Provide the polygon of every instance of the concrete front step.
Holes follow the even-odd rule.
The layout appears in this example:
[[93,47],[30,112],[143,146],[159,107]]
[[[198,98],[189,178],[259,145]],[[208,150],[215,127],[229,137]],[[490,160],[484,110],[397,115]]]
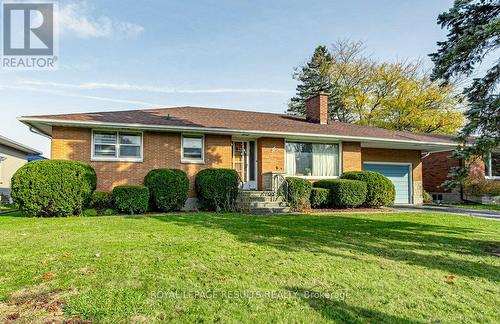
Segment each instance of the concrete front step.
[[276,195],[274,192],[270,191],[239,191],[238,196],[238,197],[242,197],[249,198],[247,197],[256,198],[269,198],[276,197]]
[[271,202],[276,201],[271,197],[238,197],[236,201],[239,203],[243,203],[251,201],[266,202]]
[[261,202],[254,201],[250,202],[238,203],[238,205],[242,208],[276,208],[287,207],[287,204],[284,202]]
[[287,205],[286,201],[282,199],[278,199],[274,200],[270,199],[239,199],[235,202],[239,205],[245,205],[243,206],[257,204],[262,205],[266,204],[268,205],[273,204],[277,204],[281,206]]
[[291,211],[282,197],[276,197],[275,193],[271,191],[240,191],[237,200],[237,204],[240,210],[246,212],[257,214],[263,214],[286,213]]
[[277,202],[282,202],[284,201],[282,197],[240,197],[242,196],[238,197],[236,201],[238,202],[242,202],[243,203],[252,201],[259,202],[274,202],[279,201]]
[[275,193],[271,191],[239,191],[239,196],[248,197],[271,197],[275,196]]
[[260,215],[273,214],[279,214],[288,213],[290,212],[290,208],[288,207],[282,207],[280,208],[256,208],[251,210],[251,213]]

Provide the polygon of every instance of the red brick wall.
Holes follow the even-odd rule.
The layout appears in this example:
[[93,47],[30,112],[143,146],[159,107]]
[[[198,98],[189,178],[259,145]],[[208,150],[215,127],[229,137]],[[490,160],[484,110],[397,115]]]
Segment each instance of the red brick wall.
[[[429,192],[449,192],[449,190],[445,190],[441,188],[438,188],[447,178],[449,171],[452,167],[459,167],[461,162],[458,160],[449,158],[453,151],[448,151],[444,152],[438,152],[429,154],[423,161],[423,169],[424,189]],[[485,180],[485,165],[481,158],[473,158],[467,163],[470,169],[469,178],[472,179]]]
[[358,142],[342,142],[342,168],[343,172],[354,171],[358,171],[362,169],[361,148],[361,144]]
[[413,170],[412,175],[413,181],[422,181],[422,168],[421,151],[415,150],[384,149],[372,148],[362,148],[362,161],[365,162],[369,161],[374,162],[391,162],[408,163],[412,163]]
[[[98,191],[110,191],[115,185],[130,184],[142,184],[144,177],[152,168],[178,168],[183,170],[187,173],[191,183],[190,196],[194,196],[194,177],[199,170],[206,168],[213,167],[232,168],[232,136],[220,135],[205,135],[205,164],[189,164],[181,163],[181,133],[153,132],[144,132],[144,158],[143,162],[105,162],[91,161],[91,130],[86,128],[53,127],[52,150],[52,159],[77,160],[91,164],[96,171],[98,178]],[[360,143],[354,142],[343,142],[342,147],[342,160],[343,171],[361,170],[363,161],[400,162],[411,162],[413,166],[413,179],[416,190],[422,179],[422,166],[420,158],[420,151],[361,148]],[[271,171],[283,171],[285,163],[285,140],[278,138],[259,138],[257,142],[258,176],[259,190],[262,186],[262,174]]]
[[215,135],[205,135],[205,164],[191,164],[181,163],[181,133],[144,132],[143,139],[144,162],[99,162],[91,161],[91,130],[84,128],[53,127],[52,144],[52,159],[76,160],[88,163],[96,170],[98,180],[97,185],[97,191],[110,191],[114,186],[126,184],[142,184],[145,175],[151,170],[157,168],[178,168],[184,170],[190,179],[191,187],[189,196],[194,196],[194,176],[202,169],[211,167],[232,168],[232,143],[231,136]]
[[306,116],[308,120],[312,121],[317,123],[326,124],[328,120],[328,96],[325,94],[319,94],[310,98],[306,102]]
[[410,163],[412,164],[413,199],[413,204],[418,204],[422,203],[423,192],[422,179],[422,168],[421,151],[417,150],[384,149],[374,148],[362,148],[361,152],[362,162],[387,162]]
[[438,152],[430,154],[422,160],[423,164],[423,179],[424,189],[428,192],[449,192],[449,190],[444,190],[443,188],[439,188],[440,185],[447,180],[447,176],[450,168],[460,166],[460,162],[457,160],[448,158],[452,155],[452,151],[447,151],[445,152]]
[[281,138],[260,138],[257,142],[258,186],[259,190],[262,190],[262,174],[273,171],[284,171],[285,147],[285,140]]

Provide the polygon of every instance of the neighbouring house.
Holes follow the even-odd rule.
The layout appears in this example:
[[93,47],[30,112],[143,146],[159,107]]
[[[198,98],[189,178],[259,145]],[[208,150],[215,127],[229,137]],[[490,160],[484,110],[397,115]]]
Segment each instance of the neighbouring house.
[[307,113],[305,118],[283,114],[196,107],[180,107],[142,110],[20,117],[19,120],[38,132],[51,137],[52,159],[76,160],[91,163],[98,175],[98,191],[110,191],[115,185],[132,184],[141,184],[148,171],[155,168],[179,168],[186,171],[191,180],[189,205],[195,202],[194,177],[199,170],[212,167],[236,169],[241,177],[243,190],[273,190],[273,175],[281,175],[302,177],[310,180],[338,178],[343,172],[357,170],[370,170],[377,171],[389,177],[396,187],[396,204],[422,204],[423,187],[422,182],[422,154],[452,149],[457,146],[453,139],[447,136],[409,133],[328,121],[327,96],[320,93],[307,101]]
[[441,186],[448,178],[448,174],[451,169],[455,167],[461,167],[466,163],[470,170],[468,178],[471,180],[490,182],[495,181],[500,181],[500,151],[494,151],[489,154],[484,159],[480,158],[476,158],[470,161],[465,162],[462,160],[452,159],[453,149],[446,151],[431,153],[423,159],[423,178],[424,190],[428,192],[432,197],[434,201],[457,202],[468,198],[458,189],[451,190],[445,189]]
[[40,157],[42,153],[37,150],[9,139],[0,135],[0,194],[10,197],[11,189],[11,179],[15,172],[22,166],[32,159]]
[[441,186],[447,179],[448,174],[451,169],[460,167],[462,163],[462,160],[451,159],[452,150],[432,153],[424,157],[422,161],[424,190],[430,194],[433,201],[459,202],[461,199],[461,194],[458,189],[452,190],[445,189]]

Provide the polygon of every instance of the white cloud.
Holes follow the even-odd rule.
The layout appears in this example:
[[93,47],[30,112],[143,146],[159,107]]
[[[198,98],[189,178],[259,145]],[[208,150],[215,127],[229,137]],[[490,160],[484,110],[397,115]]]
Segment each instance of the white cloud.
[[86,1],[76,3],[74,2],[60,5],[56,17],[59,27],[59,32],[61,36],[72,36],[82,38],[109,38],[113,37],[124,38],[134,38],[141,34],[144,30],[143,26],[134,23],[123,21],[118,21],[106,16],[93,17],[89,6]]
[[54,90],[24,85],[0,85],[0,91],[5,90],[13,90],[28,91],[44,93],[60,96],[69,97],[88,99],[110,102],[138,105],[146,107],[162,107],[163,105],[157,103],[145,102],[147,101],[134,100],[115,98],[89,95],[85,95],[58,90]]
[[172,94],[189,94],[232,93],[257,93],[280,94],[287,94],[289,91],[265,88],[215,88],[197,89],[181,88],[163,87],[147,85],[141,85],[122,83],[102,83],[98,82],[76,83],[70,83],[48,82],[32,80],[26,80],[19,82],[25,85],[44,87],[84,90],[114,90],[137,91]]

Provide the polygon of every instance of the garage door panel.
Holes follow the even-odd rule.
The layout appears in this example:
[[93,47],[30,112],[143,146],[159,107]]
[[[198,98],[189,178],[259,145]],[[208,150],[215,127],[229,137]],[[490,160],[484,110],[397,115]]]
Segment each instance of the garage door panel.
[[408,165],[389,164],[377,163],[364,163],[363,169],[369,171],[374,171],[380,173],[384,175],[394,184],[396,191],[396,195],[395,204],[407,204],[411,202],[410,198],[411,194],[410,185],[410,171]]

